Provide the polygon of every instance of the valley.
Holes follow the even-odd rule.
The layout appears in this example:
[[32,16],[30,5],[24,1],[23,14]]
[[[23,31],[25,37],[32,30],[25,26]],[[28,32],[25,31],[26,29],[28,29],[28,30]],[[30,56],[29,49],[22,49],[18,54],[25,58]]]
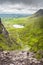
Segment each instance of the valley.
[[[22,50],[24,53],[26,52],[26,55],[28,51],[29,53],[31,52],[35,54],[35,56],[33,56],[36,59],[40,60],[40,59],[43,59],[43,15],[41,16],[41,14],[43,12],[43,9],[38,11],[38,13],[37,12],[31,16],[23,17],[22,18],[1,18],[1,20],[0,21],[1,23],[0,23],[0,51],[4,50],[3,51],[9,51],[10,52],[10,51],[16,51],[17,50],[17,51],[21,51],[21,54],[22,54]],[[42,64],[41,65],[43,65],[43,60],[42,60]],[[16,58],[17,59],[18,57]],[[19,62],[19,61],[16,61]],[[20,64],[17,64],[20,65]],[[35,64],[38,65],[38,64]],[[24,52],[24,51],[26,51]],[[18,53],[19,53],[19,52]],[[13,53],[12,53],[13,54]],[[25,54],[24,55],[25,55]],[[23,57],[24,58],[24,57]],[[23,60],[23,59],[22,60]],[[32,59],[33,60],[33,59]],[[28,62],[29,63],[29,62]],[[24,64],[25,65],[25,64]],[[34,64],[33,64],[34,65]]]

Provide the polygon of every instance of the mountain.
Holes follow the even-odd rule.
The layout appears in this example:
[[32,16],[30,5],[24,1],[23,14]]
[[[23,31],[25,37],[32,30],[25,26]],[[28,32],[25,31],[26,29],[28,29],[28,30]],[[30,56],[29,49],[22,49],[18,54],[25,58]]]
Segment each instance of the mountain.
[[33,14],[34,17],[43,16],[43,9],[38,10],[36,13]]

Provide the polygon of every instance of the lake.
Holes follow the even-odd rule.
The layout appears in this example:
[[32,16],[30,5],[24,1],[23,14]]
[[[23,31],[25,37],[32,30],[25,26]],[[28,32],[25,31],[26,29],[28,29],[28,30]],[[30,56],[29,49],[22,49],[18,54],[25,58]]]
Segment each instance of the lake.
[[12,26],[15,28],[24,28],[24,26],[23,25],[15,24]]

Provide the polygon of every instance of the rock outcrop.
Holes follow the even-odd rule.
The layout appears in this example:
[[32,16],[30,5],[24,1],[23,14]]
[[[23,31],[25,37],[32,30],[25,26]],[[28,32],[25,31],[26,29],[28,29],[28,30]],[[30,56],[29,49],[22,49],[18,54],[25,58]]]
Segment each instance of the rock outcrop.
[[9,35],[6,29],[2,23],[1,18],[0,19],[0,34],[2,34],[6,37],[10,36]]
[[6,45],[11,46],[12,43],[10,39],[8,31],[6,29],[2,23],[1,18],[0,19],[0,44],[3,43],[4,44],[8,44]]

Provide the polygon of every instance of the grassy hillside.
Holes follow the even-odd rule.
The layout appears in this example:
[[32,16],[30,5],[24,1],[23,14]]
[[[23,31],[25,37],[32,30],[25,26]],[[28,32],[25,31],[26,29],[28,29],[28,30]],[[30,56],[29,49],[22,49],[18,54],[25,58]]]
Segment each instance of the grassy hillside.
[[43,56],[43,17],[35,17],[33,18],[29,18],[27,19],[28,21],[24,29],[20,31],[20,38],[23,42],[24,46],[26,45],[31,48],[30,49],[30,50],[36,53],[36,57],[38,58],[42,58]]
[[[20,34],[20,37],[22,40],[25,46],[25,44],[26,44],[32,48],[32,50],[35,50],[36,51],[40,49],[40,50],[43,49],[43,17],[39,17],[37,18],[31,18],[27,20],[29,20],[26,25],[24,29],[21,31],[20,32],[21,36]],[[29,23],[29,21],[30,21],[30,22]]]

